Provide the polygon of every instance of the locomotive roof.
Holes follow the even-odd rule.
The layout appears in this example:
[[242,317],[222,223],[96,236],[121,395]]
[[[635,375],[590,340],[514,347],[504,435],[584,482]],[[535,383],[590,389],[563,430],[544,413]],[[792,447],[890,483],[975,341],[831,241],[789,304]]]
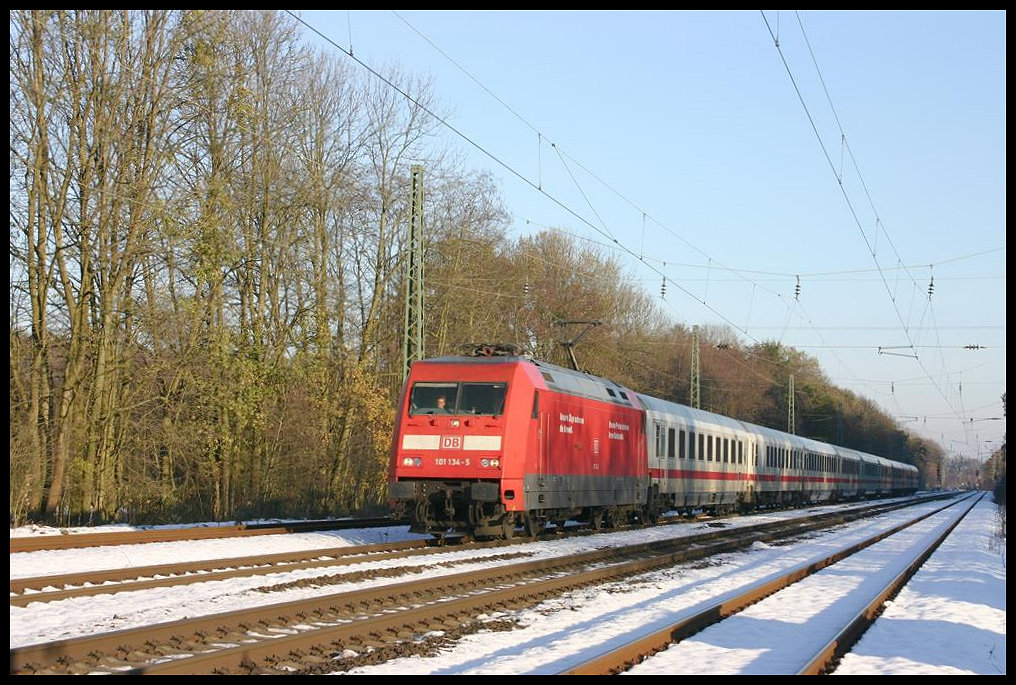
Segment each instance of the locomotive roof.
[[636,393],[608,379],[559,366],[551,363],[517,355],[494,355],[492,356],[449,356],[425,360],[429,362],[467,364],[495,364],[518,363],[530,364],[538,368],[549,389],[564,393],[639,408],[638,403],[634,401]]
[[574,395],[640,408],[639,404],[652,411],[680,416],[700,424],[711,424],[735,430],[744,430],[763,435],[770,440],[796,444],[817,453],[834,453],[844,457],[917,471],[915,466],[853,449],[798,436],[717,414],[634,392],[608,379],[563,367],[526,356],[509,354],[486,356],[448,356],[424,360],[429,363],[486,364],[526,363],[537,367],[550,389]]

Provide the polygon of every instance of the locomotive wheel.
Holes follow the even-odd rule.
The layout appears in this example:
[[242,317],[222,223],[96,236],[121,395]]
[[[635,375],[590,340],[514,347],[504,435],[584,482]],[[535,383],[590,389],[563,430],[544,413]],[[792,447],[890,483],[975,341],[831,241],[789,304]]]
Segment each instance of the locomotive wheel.
[[509,540],[514,537],[515,527],[515,515],[511,513],[505,515],[505,517],[502,523],[502,535],[505,540]]
[[429,527],[430,522],[428,518],[428,503],[426,499],[417,500],[414,510],[414,518],[416,523],[423,523]]
[[621,526],[621,515],[614,506],[607,509],[606,518],[606,523],[607,527],[612,529]]
[[534,512],[526,514],[523,521],[526,534],[528,537],[535,538],[539,533],[544,528]]
[[590,521],[591,527],[595,530],[599,530],[603,528],[604,519],[604,515],[602,509],[596,509],[590,517]]

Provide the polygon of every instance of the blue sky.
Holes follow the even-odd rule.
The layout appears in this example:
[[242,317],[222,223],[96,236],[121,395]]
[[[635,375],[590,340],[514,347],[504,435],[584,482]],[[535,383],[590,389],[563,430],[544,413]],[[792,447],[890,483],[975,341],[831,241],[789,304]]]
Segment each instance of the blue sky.
[[[733,12],[305,12],[303,19],[374,67],[396,62],[407,70],[432,77],[434,92],[448,121],[499,160],[495,161],[445,128],[438,140],[498,179],[517,234],[552,226],[613,246],[634,277],[657,297],[664,274],[669,279],[664,307],[675,319],[688,324],[733,326],[742,341],[778,340],[816,356],[833,382],[871,398],[915,432],[934,438],[952,453],[987,456],[1003,439],[1000,396],[1005,389],[1005,12],[766,12]],[[774,32],[808,111],[802,105],[768,28]],[[805,41],[806,35],[825,83],[824,90]],[[793,298],[797,274],[801,277],[801,298]],[[459,66],[515,111],[498,102]]]

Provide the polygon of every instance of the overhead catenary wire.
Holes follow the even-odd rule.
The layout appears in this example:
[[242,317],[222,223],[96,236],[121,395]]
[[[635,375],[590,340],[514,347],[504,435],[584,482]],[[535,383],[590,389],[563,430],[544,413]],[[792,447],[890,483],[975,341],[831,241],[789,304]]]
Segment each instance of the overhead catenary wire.
[[[900,311],[896,297],[893,293],[885,276],[871,240],[862,227],[860,219],[851,199],[844,186],[842,176],[838,173],[816,123],[784,53],[764,11],[760,11],[764,22],[769,32],[800,103],[802,106],[821,149],[833,174],[837,179],[837,184],[841,194],[882,279],[886,291],[901,327],[912,348],[914,342],[902,315]],[[940,395],[955,415],[959,418],[959,412],[939,384],[935,385]],[[928,377],[932,377],[919,355],[914,354],[914,358]],[[845,131],[840,127],[842,144],[846,144]],[[870,195],[865,187],[867,195],[870,201]],[[803,32],[803,22],[801,26]],[[815,64],[818,67],[816,59]]]
[[[813,49],[809,40],[799,13],[795,12],[796,17],[813,63],[818,74],[829,105],[835,117],[840,134],[841,143],[840,168],[838,173],[833,168],[843,192],[843,174],[844,152],[848,154],[855,171],[860,179],[870,206],[875,214],[875,220],[876,229],[873,244],[869,244],[869,248],[874,258],[878,237],[878,231],[882,230],[885,234],[888,242],[898,257],[898,252],[890,237],[883,227],[881,217],[879,216],[870,192],[861,174],[859,165],[847,138],[838,114],[835,109],[828,87],[823,76]],[[395,12],[396,16],[414,32],[430,45],[485,92],[492,97],[510,112],[514,116],[532,131],[536,132],[542,144],[543,132],[535,125],[523,116],[503,99],[497,95],[479,79],[443,50],[433,41],[402,16]],[[575,159],[555,144],[551,143],[557,153],[562,159],[566,156],[570,159],[581,169],[640,213],[643,220],[643,241],[640,247],[637,257],[645,263],[652,259],[645,256],[644,247],[644,226],[648,213],[629,198],[589,169],[579,161]],[[662,228],[672,235],[680,240],[700,254],[704,255],[707,259],[707,272],[705,293],[699,302],[705,306],[708,294],[708,286],[714,259],[705,253],[682,236],[673,231],[663,223],[652,219]],[[597,211],[593,208],[588,196],[581,187],[571,170],[565,165],[569,175],[602,225],[606,228],[605,224]],[[752,283],[752,301],[756,290],[758,288],[758,284],[745,277],[743,272],[739,273],[721,264],[727,270]],[[876,270],[879,274],[879,280],[887,287],[883,268],[875,257]],[[777,27],[774,39],[775,45],[779,48],[779,15],[777,11]],[[735,330],[739,330],[746,333],[749,329],[750,314],[743,329],[734,325]],[[900,259],[898,268],[907,271],[907,275],[913,280],[907,266],[903,265],[902,259]],[[665,292],[667,278],[664,274],[661,289],[661,297]],[[907,324],[903,322],[897,307],[897,315],[906,333],[908,329]],[[847,197],[850,208],[860,228],[859,222],[851,204]],[[947,405],[951,405],[949,400],[939,388],[940,393],[946,401]],[[924,365],[920,358],[914,355],[923,369]],[[813,127],[821,144],[821,137],[819,136],[812,120]],[[668,260],[657,260],[662,266]],[[896,308],[895,296],[890,293],[891,297]],[[800,285],[798,276],[798,284],[796,290],[799,294]],[[805,105],[805,109],[811,121],[811,115]],[[793,80],[792,74],[787,66],[788,72]],[[862,236],[865,235],[863,229],[861,229]],[[831,167],[833,162],[829,159]],[[789,325],[789,312],[787,322]],[[766,16],[763,11],[763,19]],[[925,368],[926,373],[930,375]]]
[[[534,182],[516,169],[499,158],[477,142],[440,117],[434,118],[480,152],[491,159],[521,181],[539,192],[567,213],[582,223],[609,240],[614,241],[613,237],[599,228],[564,202],[552,194],[545,191],[542,187],[542,182]],[[757,343],[758,339],[753,335],[747,325],[743,327],[736,324],[727,316],[709,304],[702,298],[697,297],[681,284],[668,276],[659,269],[652,268],[650,260],[645,257],[644,248],[640,249],[638,253],[618,241],[618,246],[628,255],[636,258],[661,277],[665,284],[668,280],[679,290],[714,314],[732,328]],[[368,65],[347,52],[343,52],[377,77],[381,79],[397,90],[405,97],[411,101],[415,101],[409,94],[384,77]],[[293,15],[295,19],[338,49],[343,50],[321,32],[308,24],[300,18]],[[773,291],[745,277],[746,282],[752,283],[753,288],[762,288],[771,292]],[[434,117],[434,113],[424,106],[422,110]],[[568,155],[563,150],[557,149],[561,155]],[[885,283],[884,275],[880,272],[883,284]],[[543,134],[533,127],[541,138]],[[654,220],[664,228],[670,230],[666,226]],[[611,187],[612,192],[617,191]]]
[[[540,141],[546,140],[559,156],[569,175],[600,222],[606,226],[592,205],[577,179],[564,160],[568,160],[639,213],[642,218],[644,228],[647,219],[652,222],[708,260],[710,270],[715,263],[719,268],[737,274],[723,263],[656,218],[630,198],[591,170],[579,160],[570,154],[495,93],[433,41],[401,15],[393,11],[398,18],[484,91],[504,107],[523,124],[538,135]],[[625,247],[625,251],[644,262],[662,263],[661,261],[646,257],[644,253],[644,234],[638,255]],[[751,279],[737,273],[741,280],[752,283]],[[781,296],[777,292],[767,288],[762,288],[777,296]],[[697,300],[705,305],[705,298]],[[610,239],[618,243],[611,233]],[[748,337],[752,337],[747,331],[743,331]],[[542,183],[537,186],[542,190]]]
[[[333,47],[341,52],[417,107],[443,126],[523,183],[552,202],[565,212],[596,232],[613,241],[632,257],[638,259],[638,255],[635,251],[605,232],[560,199],[539,185],[441,116],[382,73],[344,48],[335,41],[291,10],[283,10],[299,23]],[[754,341],[759,342],[751,333],[742,329],[732,320],[714,307],[703,301],[682,285],[671,278],[647,262],[646,266],[729,325]]]
[[[794,305],[800,310],[799,315],[808,321],[810,329],[814,331],[822,342],[821,346],[795,343],[795,348],[806,349],[822,349],[829,350],[840,365],[852,375],[847,381],[859,383],[865,387],[870,394],[883,397],[899,407],[899,398],[890,393],[886,393],[871,385],[871,383],[889,383],[892,381],[875,381],[863,379],[836,353],[836,349],[866,349],[878,352],[880,346],[876,344],[858,345],[831,345],[822,334],[821,330],[845,330],[849,331],[868,330],[875,331],[879,330],[894,331],[899,330],[898,326],[837,326],[825,327],[817,326],[805,310],[803,305],[798,299]],[[606,249],[617,250],[615,245],[561,229],[555,230]],[[970,330],[978,327],[966,325],[950,327],[936,327],[936,330],[951,328],[958,330]],[[789,324],[789,311],[787,322],[782,326],[767,327],[770,329],[784,331]],[[982,329],[1004,329],[1004,326],[983,326]],[[548,228],[552,228],[527,219],[527,223]],[[767,330],[766,326],[751,326],[752,330]],[[957,345],[944,347],[954,349],[963,349],[968,346]],[[929,349],[938,349],[937,345],[918,346]],[[779,384],[772,379],[768,379],[774,383]],[[921,376],[923,380],[928,376]]]

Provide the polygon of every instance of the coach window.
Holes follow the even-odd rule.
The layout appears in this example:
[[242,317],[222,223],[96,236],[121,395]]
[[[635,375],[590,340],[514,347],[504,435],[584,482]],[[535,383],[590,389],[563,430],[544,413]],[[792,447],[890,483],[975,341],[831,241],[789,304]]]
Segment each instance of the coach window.
[[729,463],[729,438],[723,438],[723,463]]
[[743,444],[742,440],[737,442],[738,460],[739,465],[744,463]]
[[706,457],[707,461],[713,461],[713,436],[707,434],[706,439],[706,446],[707,452]]
[[686,432],[683,430],[679,430],[679,459],[686,459]]
[[673,428],[668,428],[668,451],[667,455],[669,459],[675,459],[675,436],[676,430]]
[[706,456],[705,443],[706,435],[699,433],[698,436],[698,460],[704,460]]

